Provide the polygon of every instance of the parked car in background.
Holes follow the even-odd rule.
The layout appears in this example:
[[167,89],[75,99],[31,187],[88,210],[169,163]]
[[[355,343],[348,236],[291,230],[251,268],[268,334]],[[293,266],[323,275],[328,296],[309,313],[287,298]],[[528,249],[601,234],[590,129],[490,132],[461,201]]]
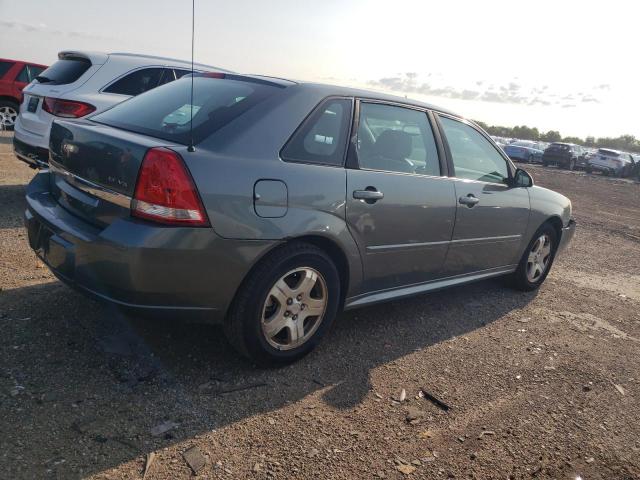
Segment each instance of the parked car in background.
[[585,152],[583,148],[578,145],[560,142],[553,142],[544,152],[542,158],[542,162],[544,166],[552,165],[556,165],[563,169],[573,170],[578,167],[585,168],[586,166]]
[[[575,230],[570,200],[558,193],[534,185],[530,175],[516,167],[478,126],[452,113],[421,102],[381,93],[257,76],[203,73],[195,76],[193,98],[190,78],[179,79],[81,121],[54,120],[51,132],[51,166],[35,176],[27,188],[25,220],[30,244],[58,278],[113,305],[183,318],[192,314],[206,321],[219,321],[237,351],[259,362],[290,362],[311,351],[329,329],[340,308],[350,309],[507,274],[513,287],[529,292],[542,285],[558,252],[571,240]],[[183,112],[194,110],[192,122]]]
[[538,142],[520,140],[502,147],[505,152],[512,160],[532,163],[536,162],[540,163],[542,161],[543,151],[539,147]]
[[[46,167],[48,161],[49,133],[54,118],[78,119],[92,113],[99,113],[129,98],[175,80],[191,72],[191,62],[166,58],[126,53],[106,53],[71,51],[64,51],[59,53],[57,62],[35,77],[35,81],[24,89],[24,97],[15,126],[14,150],[19,159],[34,167]],[[212,71],[227,72],[227,70],[207,65],[195,64],[195,71]]]
[[12,130],[18,117],[19,107],[23,99],[22,91],[27,85],[47,67],[45,65],[15,60],[4,59],[0,58],[0,129]]
[[589,159],[586,169],[587,173],[598,171],[604,174],[622,177],[632,176],[636,161],[632,154],[611,149],[601,148]]

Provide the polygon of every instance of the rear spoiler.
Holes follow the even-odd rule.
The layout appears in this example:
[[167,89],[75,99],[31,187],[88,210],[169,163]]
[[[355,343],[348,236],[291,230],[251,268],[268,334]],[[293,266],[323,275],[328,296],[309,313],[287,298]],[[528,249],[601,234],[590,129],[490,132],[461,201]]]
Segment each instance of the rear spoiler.
[[108,56],[107,54],[99,52],[75,51],[62,51],[58,53],[58,59],[63,60],[82,60],[90,62],[93,65],[101,65],[107,62]]

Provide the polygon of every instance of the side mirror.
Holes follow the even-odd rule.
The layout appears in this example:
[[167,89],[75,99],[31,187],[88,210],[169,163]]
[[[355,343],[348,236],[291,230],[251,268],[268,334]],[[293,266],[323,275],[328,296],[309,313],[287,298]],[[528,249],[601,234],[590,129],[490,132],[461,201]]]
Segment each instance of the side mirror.
[[524,187],[526,188],[531,187],[534,185],[533,179],[529,173],[522,169],[518,168],[514,176],[514,187]]

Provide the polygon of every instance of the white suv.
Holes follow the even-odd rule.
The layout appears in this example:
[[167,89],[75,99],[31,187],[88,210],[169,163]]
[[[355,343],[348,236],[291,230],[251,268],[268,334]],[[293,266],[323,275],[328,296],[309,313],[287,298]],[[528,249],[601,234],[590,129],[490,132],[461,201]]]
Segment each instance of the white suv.
[[[14,131],[14,150],[19,159],[34,167],[47,167],[48,159],[49,135],[53,119],[57,117],[78,118],[105,110],[129,98],[175,80],[191,72],[191,62],[151,56],[125,53],[111,53],[64,51],[58,54],[59,60],[40,74],[23,91],[24,96]],[[228,70],[196,63],[193,68],[199,72],[212,71],[230,73]]]

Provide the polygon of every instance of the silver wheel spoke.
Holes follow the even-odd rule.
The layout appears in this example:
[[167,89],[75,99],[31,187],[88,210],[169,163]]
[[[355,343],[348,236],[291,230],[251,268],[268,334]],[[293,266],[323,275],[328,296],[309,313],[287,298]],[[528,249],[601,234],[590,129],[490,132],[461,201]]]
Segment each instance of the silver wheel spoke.
[[316,283],[318,278],[317,274],[313,271],[309,270],[305,270],[304,275],[299,284],[296,288],[295,292],[304,294],[309,295]]
[[324,311],[325,307],[325,299],[316,299],[310,298],[305,301],[306,307],[305,312],[306,316],[317,316],[321,315]]
[[298,320],[288,322],[287,327],[289,330],[289,338],[292,346],[296,346],[301,343],[302,343],[305,336],[304,331],[303,321],[300,317]]
[[295,295],[294,293],[284,280],[285,279],[280,279],[272,289],[271,291],[271,295],[276,298],[281,305],[286,305],[287,300]]
[[283,316],[279,315],[273,319],[263,324],[265,333],[267,336],[272,337],[276,336],[282,329],[288,326],[289,320]]

